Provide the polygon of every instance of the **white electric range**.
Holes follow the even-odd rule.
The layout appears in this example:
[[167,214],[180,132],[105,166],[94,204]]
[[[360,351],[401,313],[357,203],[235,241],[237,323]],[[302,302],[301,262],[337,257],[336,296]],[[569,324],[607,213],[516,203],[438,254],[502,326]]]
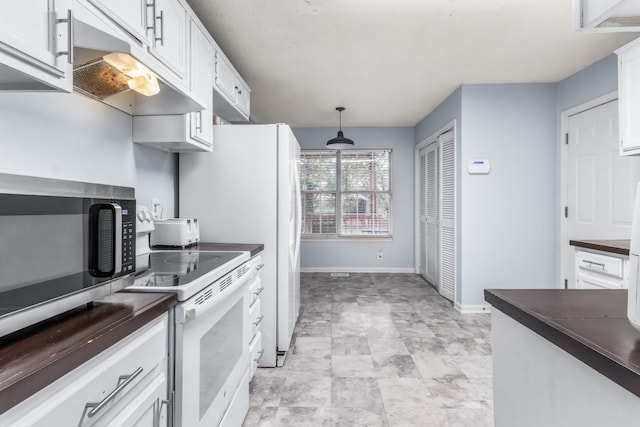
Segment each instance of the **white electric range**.
[[136,271],[133,285],[127,287],[127,291],[144,292],[175,292],[179,301],[173,312],[173,328],[170,334],[170,347],[173,351],[169,358],[169,392],[174,398],[167,418],[177,427],[216,426],[236,426],[241,424],[248,410],[250,357],[249,352],[249,332],[248,322],[250,298],[249,284],[259,279],[260,257],[255,257],[249,261],[251,253],[240,251],[201,251],[184,248],[153,250],[149,248],[149,234],[153,229],[153,221],[147,209],[139,206],[137,210],[136,238]]

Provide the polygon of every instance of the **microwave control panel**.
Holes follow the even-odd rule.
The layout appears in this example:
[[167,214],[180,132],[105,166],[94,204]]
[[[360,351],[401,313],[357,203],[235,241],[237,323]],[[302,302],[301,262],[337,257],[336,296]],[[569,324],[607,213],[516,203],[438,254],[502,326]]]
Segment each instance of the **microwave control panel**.
[[135,219],[136,208],[135,201],[122,200],[120,202],[122,210],[122,273],[130,273],[135,271],[135,242],[136,238]]

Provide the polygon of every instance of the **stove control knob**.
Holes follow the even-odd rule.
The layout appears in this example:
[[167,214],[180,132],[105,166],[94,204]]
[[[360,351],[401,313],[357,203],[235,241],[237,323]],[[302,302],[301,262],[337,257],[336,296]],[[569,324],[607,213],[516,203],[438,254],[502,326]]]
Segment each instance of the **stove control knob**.
[[185,315],[186,319],[191,320],[195,320],[196,318],[196,309],[190,309],[186,311]]

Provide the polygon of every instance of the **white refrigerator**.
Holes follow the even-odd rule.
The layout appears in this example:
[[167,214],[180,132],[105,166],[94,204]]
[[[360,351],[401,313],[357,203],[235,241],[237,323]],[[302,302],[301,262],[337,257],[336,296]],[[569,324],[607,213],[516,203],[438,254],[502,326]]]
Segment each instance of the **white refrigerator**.
[[260,295],[261,309],[263,317],[261,325],[263,352],[259,367],[275,367],[284,357],[289,347],[300,307],[300,258],[301,204],[298,174],[300,147],[289,126],[282,124],[267,125],[226,125],[214,126],[214,144],[212,153],[181,153],[179,165],[179,217],[198,218],[201,242],[242,243],[264,243],[263,260],[264,266],[261,272],[264,289]]

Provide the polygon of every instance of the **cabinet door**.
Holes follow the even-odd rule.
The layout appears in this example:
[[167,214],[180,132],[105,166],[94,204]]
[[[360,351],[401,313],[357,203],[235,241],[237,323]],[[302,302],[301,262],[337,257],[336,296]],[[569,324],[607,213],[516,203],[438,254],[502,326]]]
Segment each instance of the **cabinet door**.
[[625,155],[640,154],[640,122],[634,119],[640,112],[640,44],[632,43],[633,45],[618,53],[619,59],[618,81],[619,87],[619,96],[620,154]]
[[190,68],[191,72],[191,90],[197,97],[205,101],[207,108],[201,111],[190,113],[190,137],[208,145],[212,145],[213,141],[212,114],[213,103],[212,94],[212,87],[214,60],[215,60],[213,47],[201,30],[192,20],[191,23],[191,36],[190,51],[191,64]]
[[3,9],[0,15],[0,75],[0,88],[5,89],[43,90],[52,88],[72,91],[71,38],[71,2],[67,0],[11,0],[3,3]]
[[238,82],[236,88],[237,86],[237,107],[246,117],[248,120],[250,113],[250,89],[246,85],[241,82]]
[[180,2],[173,0],[155,0],[153,8],[154,16],[154,20],[153,24],[148,26],[153,28],[153,41],[151,49],[151,53],[155,56],[182,79],[186,78],[187,18],[186,11]]
[[215,85],[228,99],[232,104],[236,104],[236,77],[232,68],[228,63],[225,57],[220,52],[216,52],[215,77]]
[[88,0],[101,10],[107,16],[140,41],[148,42],[148,38],[146,32],[146,5],[144,1],[140,0]]
[[115,418],[109,420],[109,425],[120,426],[151,427],[162,427],[167,426],[167,400],[165,399],[167,394],[167,383],[165,375],[159,375],[141,391],[136,396],[124,409],[120,410]]

